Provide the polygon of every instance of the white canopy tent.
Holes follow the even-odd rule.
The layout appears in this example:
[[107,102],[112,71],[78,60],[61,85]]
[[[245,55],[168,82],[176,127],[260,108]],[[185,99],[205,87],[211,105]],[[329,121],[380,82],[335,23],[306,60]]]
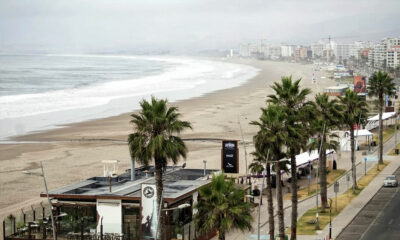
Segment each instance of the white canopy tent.
[[[397,112],[386,112],[382,113],[382,120],[386,120],[390,118],[395,117],[396,113]],[[368,121],[378,121],[379,119],[379,114],[376,115],[370,118],[368,118]]]
[[[366,141],[369,147],[370,143],[370,137],[372,138],[374,134],[368,130],[366,129],[360,129],[358,130],[354,130],[355,142],[355,146],[356,150],[358,147],[358,143],[359,137],[366,137]],[[340,144],[342,152],[343,151],[351,151],[350,140],[350,131],[346,131],[343,138],[340,139]]]
[[[377,128],[379,124],[379,114],[376,115],[372,117],[368,118],[368,122],[366,126],[366,129],[371,130]],[[390,120],[392,125],[393,124],[394,124],[395,119],[396,115],[396,112],[385,112],[383,113],[382,114],[382,120],[386,122]]]
[[[296,155],[296,164],[297,168],[304,167],[308,165],[308,164],[318,160],[319,159],[319,155],[317,150],[314,150],[310,152],[304,152],[298,155]],[[334,154],[334,150],[330,149],[332,150],[326,150],[326,155],[328,156],[332,154],[332,155]],[[291,169],[290,164],[288,164],[287,167],[289,170]]]

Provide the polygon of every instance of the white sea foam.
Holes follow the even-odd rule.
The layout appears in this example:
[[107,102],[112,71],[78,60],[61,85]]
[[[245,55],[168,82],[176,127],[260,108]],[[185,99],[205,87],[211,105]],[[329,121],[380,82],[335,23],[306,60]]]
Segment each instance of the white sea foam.
[[[106,56],[112,58],[139,58],[173,63],[173,67],[160,74],[140,78],[114,81],[79,88],[53,91],[41,93],[4,96],[0,96],[0,123],[4,121],[0,129],[0,136],[11,135],[7,129],[15,127],[3,125],[12,123],[14,119],[29,119],[26,117],[40,116],[44,126],[26,127],[30,124],[24,123],[24,132],[48,128],[57,124],[63,124],[75,121],[109,116],[129,111],[138,107],[138,99],[152,95],[159,97],[167,97],[172,101],[199,96],[205,93],[238,86],[257,74],[258,69],[245,65],[214,61],[193,59],[181,57],[148,57],[126,56]],[[69,120],[52,117],[45,117],[51,113],[58,113],[73,110],[75,115],[80,112],[85,113],[76,118],[70,117]],[[95,111],[91,117],[87,109],[106,107],[108,104],[108,110]],[[123,104],[119,103],[112,106],[112,103],[122,99],[127,99]],[[106,57],[93,55],[90,57]],[[135,100],[129,103],[128,99]]]

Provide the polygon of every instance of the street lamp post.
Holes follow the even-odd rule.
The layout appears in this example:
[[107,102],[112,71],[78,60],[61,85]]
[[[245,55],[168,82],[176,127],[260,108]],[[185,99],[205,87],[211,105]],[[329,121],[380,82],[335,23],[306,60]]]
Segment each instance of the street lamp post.
[[311,174],[312,171],[311,166],[311,162],[309,161],[308,160],[309,168],[308,183],[308,195],[310,195],[310,188],[311,180],[311,176],[312,172]]
[[316,173],[316,230],[319,230],[319,221],[318,198],[318,183],[319,173],[320,163],[321,153],[323,141],[324,138],[323,137],[325,133],[325,129],[326,125],[324,122],[323,133],[321,137],[321,141],[319,150],[319,154],[318,165]]
[[329,223],[329,239],[332,239],[332,227],[331,214],[332,204],[332,200],[331,198],[329,199],[330,203],[330,207],[329,214],[330,218]]
[[248,176],[248,171],[247,156],[246,144],[244,138],[242,127],[241,128],[240,116],[238,116],[238,121],[241,135],[244,149],[245,161],[245,165],[246,179]]
[[45,187],[48,203],[51,209],[50,210],[51,219],[53,232],[53,239],[55,240],[57,239],[56,234],[56,230],[55,226],[53,213],[52,206],[49,196],[46,179],[43,168],[42,161],[40,161],[40,165],[42,174],[38,174],[27,171],[24,171],[22,172],[23,174],[32,175],[43,177]]
[[[265,174],[263,173],[262,185],[260,195],[260,202],[258,208],[258,225],[257,223],[258,229],[258,238],[256,239],[260,240],[260,217],[261,211],[262,195],[264,187]],[[268,148],[267,156],[265,164],[265,169],[263,170],[267,171],[266,169],[268,160],[269,158],[269,150]]]

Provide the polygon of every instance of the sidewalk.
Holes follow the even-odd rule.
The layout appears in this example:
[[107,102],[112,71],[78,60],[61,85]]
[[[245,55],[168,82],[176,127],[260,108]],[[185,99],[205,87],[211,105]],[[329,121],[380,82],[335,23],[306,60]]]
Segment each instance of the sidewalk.
[[[384,159],[392,161],[360,194],[357,198],[352,201],[332,222],[333,228],[333,232],[332,236],[335,237],[341,232],[343,228],[347,226],[362,208],[374,195],[380,188],[382,186],[383,178],[389,174],[393,173],[400,165],[400,161],[394,161],[400,158],[397,156],[384,156]],[[252,232],[242,232],[237,230],[231,231],[226,235],[227,239],[238,240],[249,240],[251,235],[257,234],[257,208],[253,214],[254,219]],[[316,203],[316,198],[315,195],[298,202],[298,219],[311,208],[315,207]],[[264,197],[264,203],[261,207],[260,228],[261,235],[268,235],[268,219],[266,199]],[[358,151],[356,159],[357,163],[356,170],[358,181],[364,174],[364,164],[362,152]],[[284,203],[285,228],[290,228],[291,214],[291,201],[287,199]],[[348,189],[347,185],[346,174],[338,180],[339,184],[339,195]],[[384,153],[390,152],[394,147],[394,136],[384,144]],[[317,235],[298,235],[297,239],[304,240],[302,239],[312,240],[322,238]],[[334,198],[333,184],[328,187],[328,198]],[[329,231],[329,226],[326,226],[322,231],[321,236],[327,236]],[[375,162],[371,162],[367,161],[367,171],[377,163]],[[277,221],[277,217],[275,216],[275,232],[277,233],[278,226]],[[371,154],[377,154],[377,147]],[[274,198],[275,215],[276,214],[276,203]],[[400,141],[400,130],[397,135]],[[349,188],[352,186],[350,179]]]
[[[333,219],[332,224],[332,239],[335,239],[340,233],[354,218],[360,211],[374,196],[377,192],[382,186],[384,178],[389,175],[392,175],[400,166],[400,156],[394,156],[384,155],[384,160],[388,160],[392,162],[375,177],[365,189],[361,191],[358,197],[353,200],[340,214]],[[306,240],[320,239],[321,237],[329,235],[329,224],[322,231],[322,235],[298,235],[296,239],[302,240]],[[394,145],[395,140],[393,135],[384,145],[383,153],[388,153],[394,148],[395,144]],[[397,135],[398,140],[400,135],[399,132]]]

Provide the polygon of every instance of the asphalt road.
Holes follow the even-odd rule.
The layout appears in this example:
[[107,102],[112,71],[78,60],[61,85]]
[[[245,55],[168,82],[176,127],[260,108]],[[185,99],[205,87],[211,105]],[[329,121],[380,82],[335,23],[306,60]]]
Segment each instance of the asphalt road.
[[[337,238],[339,240],[349,240],[360,239],[365,240],[396,239],[400,239],[400,187],[388,188],[382,187],[371,200],[358,214],[346,228],[341,233]],[[398,182],[400,179],[400,168],[395,172]]]

